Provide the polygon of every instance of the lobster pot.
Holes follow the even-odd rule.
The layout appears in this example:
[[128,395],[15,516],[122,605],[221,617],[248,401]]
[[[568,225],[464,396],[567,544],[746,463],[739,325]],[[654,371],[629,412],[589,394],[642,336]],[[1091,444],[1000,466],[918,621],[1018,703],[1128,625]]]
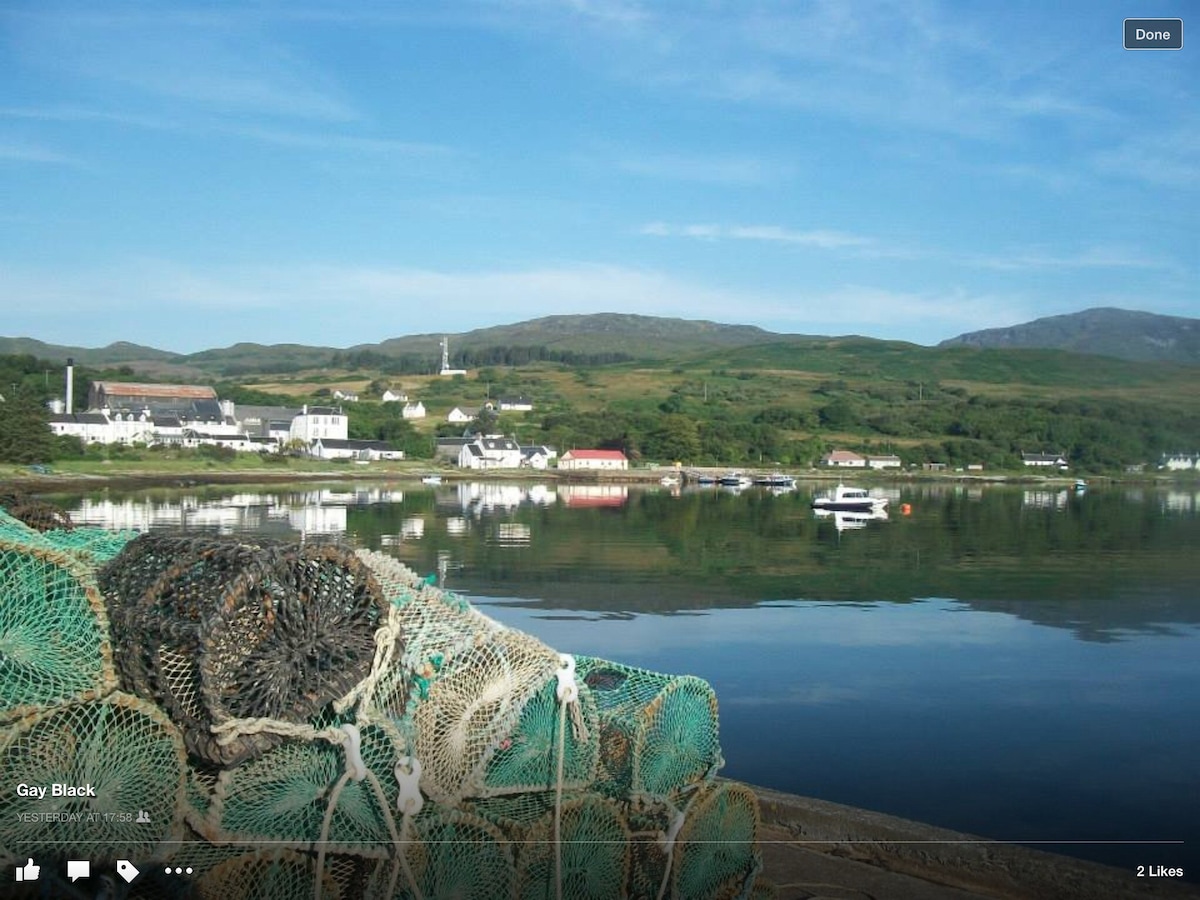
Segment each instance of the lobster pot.
[[244,733],[229,742],[218,742],[212,728],[234,719],[263,717],[298,724],[351,689],[366,676],[375,654],[375,632],[386,620],[388,604],[370,572],[350,550],[331,543],[299,546],[227,538],[145,535],[132,542],[101,571],[101,582],[111,615],[122,680],[131,690],[161,703],[182,729],[188,751],[215,765],[234,765],[280,743],[275,735]]
[[[465,812],[427,804],[412,824],[416,838],[407,851],[411,870],[423,899],[452,898],[456,900],[516,900],[516,873],[512,846],[499,829],[490,822]],[[417,895],[406,881],[406,874],[397,869],[397,860],[377,865],[375,880],[368,895],[397,900],[413,900]],[[396,885],[389,891],[393,878]]]
[[762,861],[756,846],[759,823],[758,798],[748,787],[731,781],[702,785],[687,807],[685,821],[678,834],[671,861],[670,888],[668,896],[676,900],[689,900],[700,897],[716,900],[746,900],[751,894]]
[[563,715],[555,693],[561,658],[538,640],[516,631],[505,630],[488,634],[439,670],[403,728],[424,768],[421,787],[431,799],[451,807],[466,798],[551,789],[556,786],[560,738],[562,746],[564,789],[580,789],[594,782],[599,746],[599,729],[595,705],[586,689],[580,688],[578,699]]
[[[322,739],[291,739],[238,766],[219,770],[206,796],[206,785],[213,771],[193,767],[188,795],[187,822],[205,839],[214,843],[242,845],[266,842],[295,849],[306,849],[322,839],[323,822],[330,804],[335,802],[325,839],[326,851],[375,858],[388,857],[392,841],[388,823],[394,818],[398,787],[392,771],[400,753],[396,731],[384,724],[374,724],[361,729],[363,762],[378,781],[384,797],[379,798],[369,778],[359,781],[347,780],[335,799],[332,792],[346,770],[346,753],[341,746]],[[317,720],[316,728],[337,723]]]
[[594,658],[578,657],[578,675],[596,703],[601,725],[600,751],[597,786],[600,791],[619,800],[637,796],[671,796],[683,788],[711,777],[723,763],[718,737],[717,699],[709,683],[693,676],[672,676]]
[[[595,794],[583,794],[564,799],[561,812],[561,896],[573,900],[612,900],[625,897],[630,869],[630,832],[616,802]],[[555,847],[555,813],[552,807],[529,829],[517,847],[517,894],[523,900],[554,900],[558,894],[558,871]]]
[[0,512],[37,532],[67,531],[73,528],[73,524],[68,513],[49,503],[18,492],[0,491]]
[[91,569],[57,547],[43,535],[0,510],[0,724],[55,706],[98,698],[112,691],[117,685],[105,607]]
[[[9,728],[0,739],[0,853],[7,860],[17,855],[52,858],[65,847],[94,861],[149,858],[161,842],[173,839],[180,830],[186,759],[179,732],[162,712],[144,700],[115,692],[107,698],[45,711],[27,718]],[[30,798],[16,795],[18,784],[90,786],[95,796]],[[18,821],[18,813],[38,813],[38,821]],[[149,817],[149,823],[136,822],[142,811]]]

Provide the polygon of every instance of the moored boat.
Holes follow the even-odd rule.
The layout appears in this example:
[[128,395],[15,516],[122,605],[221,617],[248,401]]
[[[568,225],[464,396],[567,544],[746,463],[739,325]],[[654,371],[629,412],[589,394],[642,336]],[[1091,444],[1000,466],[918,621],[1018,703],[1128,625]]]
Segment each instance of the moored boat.
[[429,485],[440,485],[442,480],[441,475],[426,475],[421,478],[421,483]]
[[718,477],[718,484],[725,487],[745,488],[752,484],[752,480],[747,476],[740,472],[731,472]]
[[815,497],[812,502],[812,508],[818,510],[860,512],[872,512],[884,510],[889,502],[886,498],[874,497],[865,489],[838,484],[834,490],[828,495]]

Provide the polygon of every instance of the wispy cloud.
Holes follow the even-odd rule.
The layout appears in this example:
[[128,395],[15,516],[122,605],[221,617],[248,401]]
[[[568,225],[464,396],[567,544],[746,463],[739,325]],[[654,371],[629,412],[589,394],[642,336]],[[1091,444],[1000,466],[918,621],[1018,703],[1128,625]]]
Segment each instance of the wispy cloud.
[[57,77],[74,78],[125,89],[131,100],[169,102],[196,111],[226,115],[256,115],[345,122],[361,117],[331,76],[271,39],[246,19],[217,15],[183,17],[126,9],[117,15],[89,15],[52,9],[23,15],[13,19],[12,43],[27,65],[54,72]]
[[707,224],[674,225],[663,222],[652,222],[639,227],[638,234],[661,237],[684,237],[711,241],[723,239],[758,241],[831,250],[853,248],[866,248],[878,245],[875,239],[833,230],[823,229],[800,231],[774,225],[759,225],[751,226]]
[[51,149],[39,144],[0,138],[0,161],[6,161],[22,163],[52,164],[77,166],[82,164],[81,160],[74,156]]
[[[241,138],[252,141],[300,149],[372,154],[411,156],[437,156],[458,155],[459,151],[445,144],[348,133],[325,126],[325,130],[307,130],[247,123],[241,120],[206,116],[173,117],[166,115],[149,115],[70,107],[2,107],[0,111],[0,118],[65,123],[99,123],[194,136],[213,133]],[[59,161],[48,157],[45,161]]]
[[872,237],[828,229],[798,230],[777,225],[725,225],[709,223],[679,225],[656,221],[641,225],[635,232],[644,236],[685,238],[712,242],[724,240],[753,241],[842,252],[861,258],[940,262],[970,268],[1012,272],[1083,269],[1120,269],[1179,270],[1178,264],[1159,255],[1148,254],[1131,247],[1115,245],[1098,245],[1067,251],[1044,248],[1026,248],[994,253],[965,253],[942,248],[894,245]]
[[1004,271],[1061,270],[1084,269],[1177,269],[1177,265],[1161,257],[1144,254],[1130,248],[1117,246],[1094,246],[1070,253],[1056,253],[1049,251],[1022,251],[1009,254],[981,255],[965,255],[956,260],[963,264],[980,268]]
[[1200,186],[1200,125],[1128,139],[1114,148],[1097,152],[1092,159],[1093,166],[1103,173],[1125,179],[1133,179],[1159,186],[1194,189]]

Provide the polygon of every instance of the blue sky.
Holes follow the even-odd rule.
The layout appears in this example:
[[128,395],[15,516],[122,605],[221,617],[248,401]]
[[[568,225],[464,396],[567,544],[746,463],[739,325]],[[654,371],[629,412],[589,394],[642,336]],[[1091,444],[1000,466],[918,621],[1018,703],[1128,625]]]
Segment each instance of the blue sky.
[[1181,52],[1128,52],[1121,48],[1122,18],[1136,15],[1188,16],[1191,4],[1066,3],[982,2],[637,2],[633,0],[469,0],[442,2],[61,3],[0,3],[0,334],[93,347],[123,339],[183,352],[247,341],[349,346],[417,332],[451,333],[554,314],[617,311],[755,325],[781,332],[868,335],[930,343],[965,332],[1099,305],[1200,317],[1200,64],[1187,39]]

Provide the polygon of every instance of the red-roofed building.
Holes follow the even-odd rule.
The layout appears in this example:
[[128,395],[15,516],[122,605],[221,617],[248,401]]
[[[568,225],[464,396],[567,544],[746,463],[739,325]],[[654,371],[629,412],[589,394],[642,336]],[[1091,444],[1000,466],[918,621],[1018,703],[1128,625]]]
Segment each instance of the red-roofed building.
[[628,460],[623,452],[618,450],[582,449],[568,451],[560,456],[559,463],[559,469],[576,471],[585,470],[628,470]]

